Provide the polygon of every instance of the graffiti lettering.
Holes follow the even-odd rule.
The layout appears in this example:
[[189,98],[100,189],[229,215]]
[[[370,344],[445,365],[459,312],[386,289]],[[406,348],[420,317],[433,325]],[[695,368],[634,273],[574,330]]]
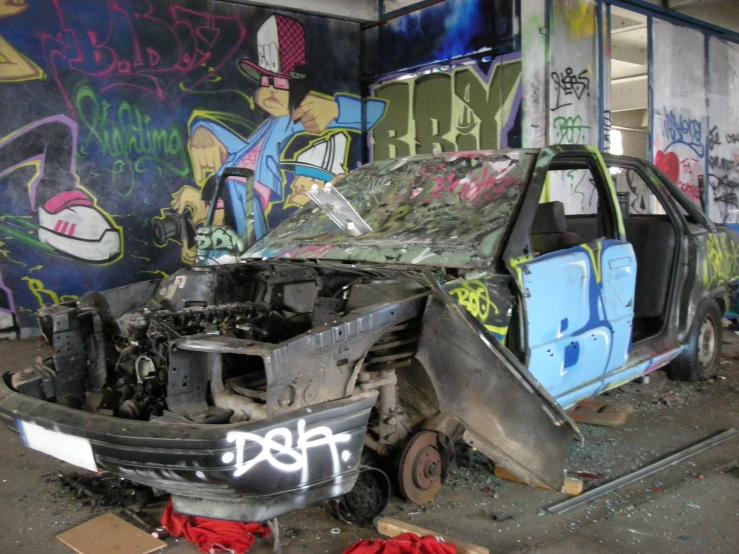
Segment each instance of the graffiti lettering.
[[502,148],[515,145],[509,143],[509,134],[513,128],[521,101],[521,60],[509,55],[495,59],[486,75],[476,66],[465,65],[450,72],[440,72],[393,80],[374,86],[372,92],[373,97],[389,101],[386,114],[371,133],[373,149],[372,160],[379,160],[419,153],[430,153],[434,150],[445,151],[459,151]]
[[[156,127],[151,125],[151,118],[129,102],[122,100],[116,110],[88,85],[81,85],[77,90],[75,104],[81,124],[89,131],[87,138],[80,146],[80,156],[87,156],[91,154],[92,144],[97,144],[102,155],[118,158],[136,172],[142,172],[154,166],[162,166],[182,177],[189,175],[189,166],[184,141],[177,127]],[[130,195],[133,188],[132,184],[127,191],[119,191],[124,196]]]
[[603,139],[604,145],[604,149],[606,152],[610,152],[610,139],[612,127],[612,116],[610,110],[604,110],[604,135]]
[[664,134],[670,143],[663,150],[668,150],[673,146],[679,144],[683,144],[693,150],[700,159],[704,157],[704,148],[702,128],[702,124],[698,119],[685,118],[682,114],[676,115],[673,110],[668,111],[666,107],[663,107],[664,116],[663,129]]
[[722,144],[721,140],[720,135],[716,126],[714,126],[709,132],[708,136],[708,140],[709,150],[713,151],[714,147],[718,146]]
[[107,0],[90,7],[89,17],[80,18],[72,5],[53,0],[61,32],[41,34],[42,49],[54,78],[70,110],[75,110],[75,105],[67,91],[62,74],[67,71],[77,72],[96,82],[102,92],[118,87],[130,88],[153,95],[160,101],[172,100],[175,105],[187,92],[212,79],[219,79],[216,75],[221,66],[238,52],[246,36],[246,31],[238,16],[218,16],[172,4],[169,10],[170,21],[154,17],[152,0],[143,0],[130,8],[114,0]]
[[569,117],[559,116],[554,119],[553,126],[556,132],[557,142],[565,144],[581,144],[585,139],[588,133],[584,133],[592,128],[583,124],[581,116],[579,115],[573,117]]
[[[350,451],[344,450],[339,454],[337,445],[350,441],[351,437],[347,434],[334,435],[330,427],[322,426],[306,431],[304,420],[299,420],[298,425],[298,435],[295,447],[293,447],[293,434],[288,428],[279,428],[271,430],[264,437],[251,433],[234,431],[227,433],[227,442],[235,444],[234,452],[227,452],[222,455],[223,463],[230,464],[235,462],[233,476],[240,477],[259,464],[266,461],[275,469],[285,472],[303,471],[303,475],[307,476],[309,469],[309,461],[308,450],[320,447],[327,447],[330,451],[335,473],[339,471],[339,455],[343,462],[349,462],[351,455]],[[245,452],[249,443],[254,443],[262,447],[257,455],[249,460],[245,460]]]
[[725,135],[726,142],[729,144],[734,144],[739,143],[739,133],[730,133]]
[[717,169],[722,171],[731,172],[736,168],[737,162],[733,160],[728,159],[717,156],[711,156],[709,161],[711,169]]
[[728,221],[732,215],[739,213],[739,196],[736,194],[739,189],[739,177],[736,173],[732,176],[728,175],[719,176],[714,174],[710,174],[708,181],[713,193],[712,197],[717,206],[721,220],[724,222]]
[[455,298],[459,304],[463,306],[472,316],[484,322],[491,313],[499,314],[499,309],[490,299],[487,287],[482,281],[478,280],[462,282],[460,286],[449,291],[449,294]]
[[[585,94],[589,95],[590,80],[587,76],[589,69],[585,69],[576,75],[571,67],[567,67],[564,72],[551,72],[551,78],[556,91],[556,104],[550,111],[556,111],[564,107],[572,105],[573,101],[567,102],[567,100],[580,100]],[[573,96],[575,98],[567,98]]]

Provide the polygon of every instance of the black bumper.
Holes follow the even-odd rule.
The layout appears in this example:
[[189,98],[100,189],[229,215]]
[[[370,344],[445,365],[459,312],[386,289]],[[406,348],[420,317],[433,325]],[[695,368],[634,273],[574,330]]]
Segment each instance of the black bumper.
[[0,381],[0,416],[9,427],[16,429],[17,421],[30,422],[47,429],[89,440],[97,467],[137,482],[172,493],[175,510],[182,513],[214,518],[244,521],[263,521],[347,492],[352,488],[356,479],[369,415],[377,393],[372,392],[309,407],[259,422],[222,425],[201,425],[134,421],[92,414],[25,396],[12,390],[5,375]]

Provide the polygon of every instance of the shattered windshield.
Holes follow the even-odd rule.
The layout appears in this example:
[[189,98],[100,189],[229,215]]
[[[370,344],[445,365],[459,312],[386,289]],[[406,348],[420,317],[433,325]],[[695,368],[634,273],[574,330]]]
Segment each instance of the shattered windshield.
[[476,153],[452,153],[433,156],[417,156],[372,162],[355,170],[335,185],[372,230],[358,237],[350,237],[313,202],[291,216],[246,252],[244,258],[316,258],[349,261],[365,261],[459,267],[482,267],[490,264],[496,253],[512,213],[521,195],[534,154],[523,151]]

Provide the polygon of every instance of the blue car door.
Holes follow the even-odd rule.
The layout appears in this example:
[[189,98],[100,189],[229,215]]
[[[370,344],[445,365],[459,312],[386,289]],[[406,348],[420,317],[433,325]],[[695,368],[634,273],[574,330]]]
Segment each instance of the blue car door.
[[604,373],[624,364],[628,357],[630,348],[636,273],[635,255],[632,246],[627,242],[611,239],[598,240],[543,255],[528,262],[522,270],[527,326],[529,370],[562,405],[566,407],[585,397],[595,394],[601,388]]

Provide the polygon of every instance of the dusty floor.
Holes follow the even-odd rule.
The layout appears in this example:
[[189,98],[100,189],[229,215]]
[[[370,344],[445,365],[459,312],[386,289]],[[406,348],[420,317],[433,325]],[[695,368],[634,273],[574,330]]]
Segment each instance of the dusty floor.
[[[518,552],[547,553],[684,553],[739,552],[739,439],[735,439],[570,513],[558,516],[546,514],[542,509],[563,498],[558,493],[495,479],[484,462],[474,461],[470,467],[459,467],[450,482],[433,504],[421,508],[393,500],[385,515],[487,547],[495,554]],[[721,378],[697,385],[669,381],[647,385],[628,385],[609,397],[634,404],[635,412],[624,426],[617,428],[582,427],[587,440],[583,447],[574,446],[570,470],[604,474],[604,478],[587,481],[586,488],[630,471],[723,429],[739,426],[739,336],[726,331]],[[57,534],[93,517],[90,507],[77,507],[77,501],[62,493],[54,475],[76,471],[71,466],[25,448],[16,434],[2,427],[0,458],[0,553],[44,552],[49,554],[72,552],[54,538]],[[373,529],[346,525],[331,517],[323,506],[317,506],[279,519],[284,553],[339,553],[356,540],[378,536]],[[37,340],[0,342],[0,372],[24,366],[43,353]],[[169,539],[168,553],[192,553],[196,550],[186,543]],[[267,540],[251,549],[256,553],[271,552],[271,545]],[[513,518],[498,523],[492,516],[505,512]]]

